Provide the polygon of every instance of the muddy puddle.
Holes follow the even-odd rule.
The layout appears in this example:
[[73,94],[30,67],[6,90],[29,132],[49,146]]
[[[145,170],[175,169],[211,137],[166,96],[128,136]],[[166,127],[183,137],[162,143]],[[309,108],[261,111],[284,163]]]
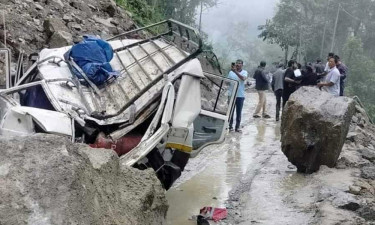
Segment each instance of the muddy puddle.
[[184,173],[171,190],[167,191],[167,197],[170,207],[168,212],[167,219],[169,225],[187,225],[196,224],[195,220],[188,220],[194,215],[199,214],[199,209],[205,206],[222,207],[226,207],[226,203],[229,193],[238,183],[241,178],[253,167],[259,164],[259,157],[270,142],[279,144],[280,132],[280,124],[275,122],[274,119],[264,120],[253,120],[252,115],[256,103],[254,99],[249,100],[245,103],[243,115],[243,133],[228,133],[224,143],[207,147],[195,158],[191,159]]

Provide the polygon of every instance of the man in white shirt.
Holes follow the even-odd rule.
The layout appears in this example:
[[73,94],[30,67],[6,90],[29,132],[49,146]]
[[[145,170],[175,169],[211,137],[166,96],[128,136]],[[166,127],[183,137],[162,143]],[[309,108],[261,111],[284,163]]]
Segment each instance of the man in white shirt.
[[321,88],[336,97],[338,97],[340,94],[340,73],[338,69],[337,70],[336,65],[338,62],[337,58],[330,58],[328,63],[329,69],[330,67],[328,74],[325,76],[324,81],[317,84],[319,88]]
[[333,53],[329,53],[327,57],[327,62],[325,68],[324,72],[325,70],[325,72],[329,72],[330,69],[329,64],[329,59],[334,57],[335,54]]

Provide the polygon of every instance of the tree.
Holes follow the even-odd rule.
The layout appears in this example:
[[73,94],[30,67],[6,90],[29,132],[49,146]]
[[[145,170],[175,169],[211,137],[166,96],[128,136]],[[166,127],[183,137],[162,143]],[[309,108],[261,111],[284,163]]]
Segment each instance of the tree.
[[[306,61],[314,61],[316,57],[321,57],[320,52],[329,53],[332,41],[334,44],[334,52],[338,54],[342,54],[343,47],[348,37],[353,34],[362,38],[367,54],[375,55],[375,51],[372,47],[375,42],[375,34],[373,31],[375,28],[374,18],[375,2],[371,0],[359,0],[354,3],[350,0],[330,0],[326,1],[320,0],[281,0],[274,17],[264,25],[259,26],[261,33],[259,37],[272,43],[277,43],[284,49],[291,47],[301,51]],[[336,34],[333,36],[337,12],[339,12]]]
[[369,113],[373,120],[375,119],[375,98],[373,97],[375,94],[375,88],[373,84],[375,83],[375,61],[366,56],[363,48],[363,44],[360,38],[356,37],[350,37],[347,41],[345,45],[343,51],[344,55],[344,60],[347,64],[351,72],[348,78],[348,91],[350,95],[357,95],[365,105]]
[[218,0],[116,0],[117,3],[122,6],[133,14],[133,18],[142,25],[147,25],[153,23],[158,22],[162,20],[171,18],[190,25],[195,25],[195,18],[197,14],[197,9],[202,3],[204,7],[212,7],[216,5]]

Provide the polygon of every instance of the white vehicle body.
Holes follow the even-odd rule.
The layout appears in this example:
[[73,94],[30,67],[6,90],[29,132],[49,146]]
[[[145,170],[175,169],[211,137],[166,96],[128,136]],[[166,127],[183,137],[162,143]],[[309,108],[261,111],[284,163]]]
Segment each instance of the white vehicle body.
[[[108,41],[114,50],[115,56],[110,63],[113,69],[120,72],[120,76],[103,87],[98,87],[90,83],[86,86],[72,74],[67,63],[62,57],[72,46],[54,49],[45,49],[40,52],[38,59],[23,75],[20,68],[13,78],[7,70],[7,88],[0,91],[0,135],[8,136],[21,135],[31,135],[37,132],[50,133],[69,137],[75,142],[90,143],[90,138],[95,137],[98,132],[104,132],[107,139],[114,142],[131,134],[134,130],[141,131],[142,138],[137,145],[120,158],[123,166],[151,165],[156,171],[168,166],[166,162],[170,163],[172,170],[183,170],[184,164],[176,166],[174,160],[194,156],[207,145],[223,141],[229,118],[232,112],[234,97],[229,97],[227,89],[232,88],[237,89],[237,82],[203,71],[200,61],[196,58],[202,51],[201,40],[194,29],[172,20],[168,20],[145,28],[151,28],[166,25],[168,31],[147,39],[127,39],[128,34],[145,31],[140,29],[120,35]],[[161,178],[161,174],[157,174],[167,190],[176,178]],[[160,155],[163,162],[154,164],[152,161]],[[9,50],[0,50],[9,60]],[[191,39],[194,33],[198,43]],[[145,128],[139,129],[144,123],[148,124]]]

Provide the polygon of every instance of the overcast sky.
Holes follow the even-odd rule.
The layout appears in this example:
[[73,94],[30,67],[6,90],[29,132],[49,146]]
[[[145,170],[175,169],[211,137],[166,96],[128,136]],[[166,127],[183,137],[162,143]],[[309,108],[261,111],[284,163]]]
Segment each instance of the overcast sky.
[[[231,25],[242,22],[247,22],[249,25],[249,30],[245,30],[244,32],[249,32],[255,39],[259,33],[257,29],[258,25],[265,24],[266,19],[271,19],[274,13],[278,0],[219,0],[219,5],[213,8],[204,11],[202,18],[202,30],[206,32],[209,35],[209,39],[215,43],[221,41],[223,36],[230,31]],[[197,18],[199,21],[199,13]]]

